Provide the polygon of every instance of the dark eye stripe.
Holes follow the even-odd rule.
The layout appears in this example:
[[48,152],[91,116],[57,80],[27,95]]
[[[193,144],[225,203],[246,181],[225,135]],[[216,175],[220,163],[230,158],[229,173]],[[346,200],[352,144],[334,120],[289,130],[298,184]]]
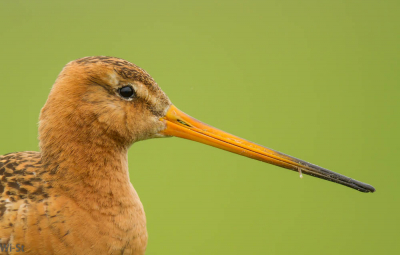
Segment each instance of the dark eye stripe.
[[120,96],[126,99],[128,99],[132,98],[136,96],[136,94],[134,90],[131,86],[124,86],[126,87],[121,87],[123,88],[118,89],[118,94],[119,92]]

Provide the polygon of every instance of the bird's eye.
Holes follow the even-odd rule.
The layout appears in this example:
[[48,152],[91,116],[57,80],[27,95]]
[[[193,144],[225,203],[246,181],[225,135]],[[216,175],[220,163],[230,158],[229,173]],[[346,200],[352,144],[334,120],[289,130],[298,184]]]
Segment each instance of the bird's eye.
[[124,87],[123,87],[119,89],[118,88],[118,92],[122,98],[123,97],[125,99],[129,99],[134,97],[136,94],[134,90],[131,86],[126,86]]

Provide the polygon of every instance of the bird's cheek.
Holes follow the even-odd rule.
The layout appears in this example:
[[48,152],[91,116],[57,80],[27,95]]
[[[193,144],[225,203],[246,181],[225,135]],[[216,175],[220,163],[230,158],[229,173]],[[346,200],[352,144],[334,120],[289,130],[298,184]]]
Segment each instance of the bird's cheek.
[[157,119],[156,126],[157,128],[155,129],[154,136],[152,137],[157,138],[158,138],[169,137],[164,134],[163,134],[162,130],[163,132],[167,127],[167,123],[163,120]]
[[166,127],[167,127],[165,122],[159,120],[159,118],[152,116],[151,118],[146,121],[146,124],[142,133],[146,133],[146,137],[144,139],[156,138],[165,137],[165,135],[161,134],[164,129],[165,131]]

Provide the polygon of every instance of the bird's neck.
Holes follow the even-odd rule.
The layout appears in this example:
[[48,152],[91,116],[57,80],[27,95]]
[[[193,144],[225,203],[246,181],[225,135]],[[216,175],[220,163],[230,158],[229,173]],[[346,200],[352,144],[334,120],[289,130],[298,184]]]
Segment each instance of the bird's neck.
[[107,214],[116,214],[116,211],[123,207],[135,206],[135,203],[138,199],[137,195],[130,182],[128,169],[127,156],[127,148],[111,146],[112,144],[107,145],[106,143],[101,146],[95,142],[89,140],[80,142],[79,139],[68,140],[65,136],[63,146],[55,146],[51,142],[42,147],[42,163],[49,182],[59,193],[72,199],[82,207],[88,210],[99,210]]

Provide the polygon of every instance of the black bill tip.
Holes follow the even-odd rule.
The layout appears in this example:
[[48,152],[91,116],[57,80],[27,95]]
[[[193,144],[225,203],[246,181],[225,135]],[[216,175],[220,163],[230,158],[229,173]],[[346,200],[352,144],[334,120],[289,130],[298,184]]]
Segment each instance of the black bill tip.
[[352,179],[351,179],[349,183],[354,185],[353,188],[365,193],[370,193],[368,192],[374,193],[376,191],[374,187],[368,184]]

